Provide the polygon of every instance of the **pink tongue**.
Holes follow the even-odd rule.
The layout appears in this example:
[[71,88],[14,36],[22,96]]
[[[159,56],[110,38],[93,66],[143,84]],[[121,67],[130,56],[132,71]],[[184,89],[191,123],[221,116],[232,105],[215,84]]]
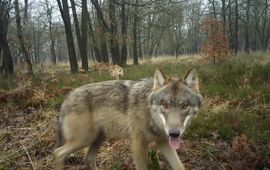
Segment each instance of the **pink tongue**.
[[175,148],[175,150],[180,148],[180,144],[181,142],[180,138],[177,138],[169,137],[169,141],[170,145],[174,150]]

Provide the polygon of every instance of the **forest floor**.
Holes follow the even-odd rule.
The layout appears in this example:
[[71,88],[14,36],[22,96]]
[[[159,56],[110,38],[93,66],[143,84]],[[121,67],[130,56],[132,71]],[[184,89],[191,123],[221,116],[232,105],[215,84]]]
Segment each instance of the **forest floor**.
[[[270,55],[257,53],[247,56],[243,55],[236,57],[232,57],[217,64],[199,57],[181,57],[177,59],[170,57],[141,61],[141,65],[129,65],[124,67],[125,79],[137,80],[143,78],[153,76],[155,69],[160,68],[168,75],[183,75],[191,68],[196,68],[200,78],[200,87],[204,98],[204,102],[202,110],[191,124],[184,136],[184,143],[178,151],[180,157],[186,169],[241,170],[255,169],[270,170]],[[16,76],[8,80],[0,78],[0,170],[28,169],[39,170],[53,169],[52,153],[54,146],[57,115],[64,96],[71,90],[81,85],[110,79],[109,73],[100,74],[96,71],[89,71],[89,73],[79,73],[75,75],[71,75],[67,64],[59,64],[55,66],[45,65],[41,68],[35,68],[35,76],[31,77],[17,72]],[[129,141],[125,140],[105,142],[99,152],[97,162],[99,169],[129,170],[134,168],[131,154]],[[153,146],[149,152],[151,170],[170,169],[168,164],[159,152]],[[84,151],[73,154],[66,161],[66,169],[85,169],[83,162]]]

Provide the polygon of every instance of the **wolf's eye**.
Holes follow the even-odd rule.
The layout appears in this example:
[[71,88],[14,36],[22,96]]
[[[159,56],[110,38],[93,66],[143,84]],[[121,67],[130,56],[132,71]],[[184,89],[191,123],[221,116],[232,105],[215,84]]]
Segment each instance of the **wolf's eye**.
[[164,109],[168,109],[169,105],[169,103],[163,100],[159,103],[163,106]]
[[164,109],[168,109],[169,105],[168,107],[168,103],[164,103],[163,106]]
[[189,105],[184,103],[182,104],[181,105],[181,109],[183,110],[187,110],[189,107]]

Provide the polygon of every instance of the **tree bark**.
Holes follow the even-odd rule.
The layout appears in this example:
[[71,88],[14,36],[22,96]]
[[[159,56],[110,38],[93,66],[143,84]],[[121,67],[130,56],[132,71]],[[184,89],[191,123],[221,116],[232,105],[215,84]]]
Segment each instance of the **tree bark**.
[[141,43],[142,33],[141,20],[138,20],[138,25],[137,30],[138,28],[137,33],[137,37],[138,51],[138,57],[142,59],[143,57],[142,42]]
[[89,31],[91,38],[92,38],[93,46],[94,53],[95,59],[96,60],[99,62],[103,61],[101,59],[99,48],[98,45],[98,43],[94,34],[94,30],[93,29],[91,17],[88,11],[87,12],[88,15],[87,16]]
[[133,28],[133,64],[137,65],[138,63],[139,65],[138,58],[138,53],[137,38],[137,32],[138,16],[138,8],[139,0],[136,0],[135,4],[136,4],[134,12]]
[[9,17],[10,19],[9,13],[12,8],[11,1],[6,1],[5,3],[1,3],[0,6],[0,46],[0,61],[2,61],[0,64],[2,66],[0,69],[0,71],[8,76],[14,73],[13,63],[13,59],[10,50],[9,45],[7,40],[7,36]]
[[25,7],[24,8],[23,22],[23,25],[27,25],[28,21],[28,0],[24,0]]
[[222,2],[222,12],[223,26],[223,32],[226,33],[226,7],[225,0],[221,0]]
[[216,8],[215,0],[208,0],[211,5],[212,5],[214,18],[217,19],[217,15]]
[[110,49],[111,53],[112,61],[113,64],[117,64],[120,65],[120,57],[119,48],[117,32],[117,23],[115,13],[116,13],[115,8],[115,4],[114,0],[109,0],[109,7],[108,5],[109,11],[109,20],[110,36],[109,40],[110,44]]
[[239,18],[238,7],[239,3],[238,5],[238,0],[235,0],[235,33],[234,37],[235,41],[234,46],[234,51],[235,55],[237,55],[239,46],[238,37],[238,24]]
[[246,53],[249,54],[250,50],[250,45],[249,38],[250,34],[249,36],[250,21],[250,0],[247,0],[246,9],[246,16],[245,31],[245,48],[244,48]]
[[74,0],[70,0],[72,9],[73,16],[75,28],[77,40],[79,48],[81,59],[82,65],[82,69],[85,69],[83,70],[88,71],[88,66],[87,49],[87,21],[84,20],[86,20],[87,8],[87,2],[86,0],[82,0],[82,23],[81,30],[83,31],[80,31],[80,28],[78,19],[76,9],[76,5]]
[[127,58],[127,38],[128,22],[128,16],[127,11],[126,4],[124,0],[122,0],[121,9],[121,32],[122,42],[121,59],[121,64],[124,65],[126,64]]
[[28,74],[33,75],[32,64],[30,57],[29,52],[25,45],[25,43],[23,31],[21,23],[20,13],[18,0],[16,0],[14,1],[15,7],[16,22],[17,30],[17,34],[19,41],[21,50],[23,54],[25,60],[27,64],[27,70]]
[[2,70],[5,75],[9,75],[14,73],[13,62],[11,54],[7,40],[1,36],[1,29],[0,32],[0,49],[1,47],[0,51],[4,51],[2,53],[2,68],[3,66]]
[[62,0],[62,4],[60,0],[57,0],[58,5],[61,13],[62,18],[64,22],[65,28],[66,37],[68,48],[69,59],[71,71],[73,74],[78,72],[78,66],[76,57],[76,53],[74,44],[72,32],[70,20],[69,9],[67,0]]
[[109,61],[108,55],[107,44],[105,34],[109,31],[109,27],[106,22],[104,18],[104,17],[103,13],[98,2],[98,0],[91,0],[91,1],[94,6],[96,10],[98,23],[99,27],[99,29],[100,35],[99,33],[100,41],[100,55],[101,53],[102,62],[108,63]]
[[229,33],[228,31],[230,45],[230,49],[233,49],[234,48],[233,37],[233,32],[232,25],[233,27],[232,21],[233,23],[232,18],[232,1],[230,0],[229,1],[228,3],[229,5],[228,9],[229,7],[229,10],[228,23],[229,21],[228,25],[229,29],[228,27],[229,31],[228,29]]
[[150,47],[150,44],[151,40],[150,42],[151,38],[151,25],[150,27],[151,20],[151,15],[152,14],[148,13],[147,18],[148,22],[148,26],[146,38],[147,39],[146,43],[146,47],[145,51],[146,51],[149,58],[151,59],[152,55]]
[[53,9],[51,5],[50,5],[48,0],[45,1],[45,2],[47,17],[48,22],[49,26],[49,35],[51,43],[50,52],[51,50],[51,60],[54,65],[56,65],[56,59],[55,44],[55,37],[53,33],[53,29],[52,16]]
[[102,24],[100,16],[99,15],[97,16],[99,28],[100,47],[100,51],[102,62],[108,63],[109,62],[108,51],[107,44],[106,33],[104,25]]
[[[268,15],[267,14],[269,5],[268,4],[268,0],[265,0],[262,17],[261,20],[258,16],[256,19],[256,30],[259,36],[261,48],[264,51],[268,50],[267,49],[270,36],[270,26],[267,27],[268,24],[267,23],[268,20],[267,19]],[[262,23],[259,22],[261,21]]]
[[[50,49],[52,57],[51,58],[52,63],[55,65],[56,65],[56,59],[55,44],[55,39],[54,38],[50,38],[51,40],[51,49]],[[50,37],[53,37],[53,34],[50,30]]]
[[[104,18],[104,15],[97,0],[91,0],[91,1],[95,7],[97,12],[97,16],[99,21],[99,24],[102,24],[103,27],[101,27],[102,31],[104,31],[104,33],[108,33],[110,34],[109,39],[109,45],[113,64],[121,64],[120,61],[121,58],[120,57],[118,40],[117,31],[117,23],[115,13],[116,13],[115,6],[115,0],[109,0],[108,3],[108,8],[109,24],[107,24]],[[105,53],[105,44],[106,46],[104,39],[106,37],[101,37],[101,54],[104,50]],[[101,36],[104,36],[104,34],[101,34]]]
[[82,68],[86,71],[88,71],[89,66],[88,65],[87,47],[88,41],[87,30],[88,32],[87,21],[88,12],[87,7],[87,0],[82,0],[82,25],[81,27],[82,31],[82,35],[81,39],[82,43],[81,45],[82,45],[81,55],[82,61]]

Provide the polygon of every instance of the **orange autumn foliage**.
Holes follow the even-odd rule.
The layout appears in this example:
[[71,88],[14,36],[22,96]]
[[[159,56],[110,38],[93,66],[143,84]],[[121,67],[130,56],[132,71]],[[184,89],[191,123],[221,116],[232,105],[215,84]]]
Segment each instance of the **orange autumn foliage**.
[[226,33],[224,33],[224,30],[222,22],[216,19],[212,18],[206,18],[202,23],[202,30],[205,34],[206,35],[206,39],[202,46],[202,53],[208,57],[213,59],[213,60],[215,64],[217,60],[220,60],[225,58],[229,56],[230,52],[229,41],[228,37]]

